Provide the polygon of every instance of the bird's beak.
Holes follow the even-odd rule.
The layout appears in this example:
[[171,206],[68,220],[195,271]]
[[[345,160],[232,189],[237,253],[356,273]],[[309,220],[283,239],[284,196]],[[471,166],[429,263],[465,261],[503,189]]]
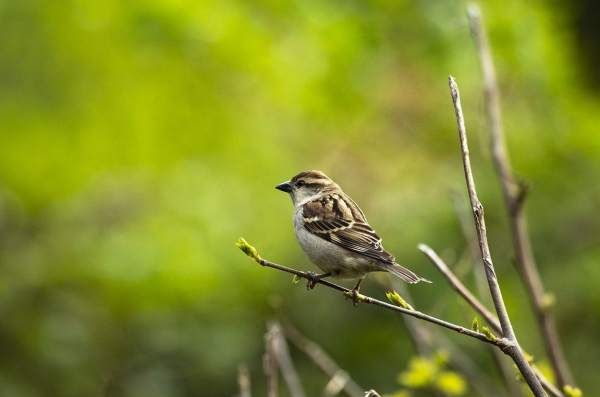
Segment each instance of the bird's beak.
[[292,191],[292,186],[290,182],[289,181],[285,181],[287,182],[284,182],[275,186],[275,188],[281,191],[289,193]]

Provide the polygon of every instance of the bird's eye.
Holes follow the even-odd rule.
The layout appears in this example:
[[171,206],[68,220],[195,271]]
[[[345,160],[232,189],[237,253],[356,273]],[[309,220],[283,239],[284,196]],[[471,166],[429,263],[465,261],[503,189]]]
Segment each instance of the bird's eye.
[[300,180],[296,182],[296,186],[299,187],[301,187],[305,185],[305,182],[302,180]]

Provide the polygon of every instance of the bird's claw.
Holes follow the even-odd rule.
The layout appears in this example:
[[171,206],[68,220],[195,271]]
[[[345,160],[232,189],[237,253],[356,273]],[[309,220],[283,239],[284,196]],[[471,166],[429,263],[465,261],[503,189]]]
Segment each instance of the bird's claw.
[[358,289],[353,289],[345,293],[347,299],[351,299],[354,307],[355,306],[356,307],[360,303],[362,299],[362,295],[360,294]]
[[315,273],[310,271],[308,272],[307,273],[307,290],[311,290],[314,289],[320,279],[320,277]]

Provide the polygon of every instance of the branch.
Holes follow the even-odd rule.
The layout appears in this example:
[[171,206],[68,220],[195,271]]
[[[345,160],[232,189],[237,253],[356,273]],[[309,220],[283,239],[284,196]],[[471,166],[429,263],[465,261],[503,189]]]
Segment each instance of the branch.
[[480,314],[497,334],[502,334],[502,330],[499,322],[495,315],[490,312],[467,288],[449,268],[443,260],[439,257],[435,251],[425,244],[419,244],[418,249],[423,252],[445,277],[455,291],[461,296],[474,308],[476,312]]
[[[476,243],[475,231],[471,223],[471,217],[468,207],[456,191],[451,191],[451,198],[455,212],[459,221],[467,247],[462,256],[470,259],[465,259],[464,262],[471,265],[469,270],[473,270],[473,265],[479,261],[479,250]],[[514,375],[513,367],[498,350],[492,349],[491,351],[494,362],[500,373],[505,386],[510,396],[519,397],[523,397],[523,391]],[[476,271],[473,273],[477,290],[479,296],[487,296],[487,283],[484,272]],[[457,271],[453,273],[456,279],[460,281],[457,267]],[[445,267],[447,267],[436,254],[436,256]],[[480,305],[483,307],[487,309],[487,305]],[[432,257],[428,258],[433,261]]]
[[[495,332],[502,333],[498,320],[495,315],[488,310],[468,289],[433,249],[424,244],[420,244],[419,248],[430,260],[446,278],[454,290],[458,292],[473,309],[482,316]],[[563,393],[559,390],[536,368],[534,370],[545,390],[553,396],[558,397],[564,397]]]
[[[392,304],[361,294],[354,295],[350,289],[341,286],[323,279],[318,279],[316,283],[341,292],[348,298],[356,299],[357,302],[367,303],[417,318],[443,327],[458,333],[481,341],[496,346],[504,351],[513,347],[506,339],[500,338],[496,338],[492,335],[487,335],[481,332],[475,331],[421,312],[407,307],[405,302],[395,301],[397,305]],[[310,273],[290,268],[261,258],[255,248],[250,245],[241,237],[237,242],[237,246],[245,253],[262,266],[271,268],[288,273],[307,280],[314,280]],[[394,296],[394,294],[389,295]]]
[[238,383],[240,392],[239,397],[251,397],[251,385],[249,373],[248,368],[244,365],[240,365],[238,368]]
[[350,397],[364,397],[364,389],[357,384],[349,375],[347,372],[340,368],[338,364],[316,343],[306,337],[297,329],[289,323],[285,323],[284,329],[284,333],[287,337],[297,348],[305,353],[330,379],[325,395],[336,395],[342,390]]
[[264,336],[265,340],[265,353],[263,357],[263,366],[266,378],[267,378],[267,397],[278,397],[279,386],[278,383],[277,360],[275,356],[274,340],[274,336],[271,332],[267,331]]
[[464,173],[476,228],[481,256],[494,306],[498,316],[504,339],[509,346],[503,351],[512,358],[532,391],[536,397],[542,397],[546,395],[540,382],[533,370],[525,358],[519,346],[506,309],[493,264],[487,239],[487,234],[484,215],[484,208],[478,198],[470,161],[466,131],[458,87],[453,77],[449,76],[449,85],[455,113],[463,162]]
[[500,96],[492,56],[481,18],[481,14],[478,6],[472,5],[469,9],[468,14],[471,31],[479,56],[483,77],[486,110],[491,140],[491,150],[494,166],[499,178],[512,232],[512,240],[516,258],[516,264],[529,296],[539,327],[542,332],[546,352],[549,358],[558,383],[561,388],[573,383],[573,379],[559,339],[555,321],[552,314],[546,297],[550,295],[545,291],[532,249],[527,223],[522,210],[526,193],[526,189],[523,185],[516,182],[506,147],[505,136],[502,126],[500,104]]
[[283,335],[281,327],[278,322],[272,321],[267,324],[268,333],[271,337],[274,356],[281,371],[283,377],[287,385],[291,397],[305,397],[305,394],[290,356],[286,340]]

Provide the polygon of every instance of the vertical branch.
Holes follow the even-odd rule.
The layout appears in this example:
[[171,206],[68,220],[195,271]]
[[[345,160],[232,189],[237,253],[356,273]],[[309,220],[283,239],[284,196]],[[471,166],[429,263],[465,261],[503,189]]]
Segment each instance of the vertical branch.
[[505,136],[502,126],[500,104],[500,97],[495,70],[490,49],[481,19],[479,8],[473,5],[469,9],[468,15],[471,30],[479,56],[483,77],[484,90],[487,118],[490,132],[492,157],[495,169],[498,175],[509,219],[517,266],[522,280],[528,292],[534,313],[543,336],[544,344],[558,383],[561,388],[573,382],[573,378],[563,351],[558,334],[555,321],[546,297],[550,296],[544,289],[543,283],[532,251],[530,238],[527,223],[523,213],[523,204],[526,194],[524,187],[516,182],[506,147]]
[[277,362],[275,352],[274,336],[269,329],[265,334],[265,353],[263,357],[263,366],[267,382],[267,397],[278,397],[279,386],[278,383],[278,373]]
[[244,365],[240,365],[238,368],[238,384],[240,392],[239,397],[251,397],[251,385],[249,373],[248,368]]
[[546,396],[538,378],[524,356],[519,346],[504,302],[495,271],[487,239],[487,233],[484,215],[484,208],[478,198],[470,161],[466,131],[458,87],[453,77],[449,76],[449,85],[456,118],[466,183],[476,228],[481,256],[485,271],[491,296],[500,324],[503,336],[510,344],[503,351],[512,358],[532,391],[536,397]]
[[337,395],[340,391],[344,391],[348,397],[364,397],[364,389],[357,384],[329,355],[326,351],[321,348],[318,344],[306,337],[290,324],[286,323],[284,328],[284,332],[290,342],[307,355],[330,379],[326,388],[326,395]]
[[274,356],[289,390],[291,397],[305,397],[305,394],[290,356],[288,346],[279,323],[273,321],[268,324],[268,332],[272,338]]

